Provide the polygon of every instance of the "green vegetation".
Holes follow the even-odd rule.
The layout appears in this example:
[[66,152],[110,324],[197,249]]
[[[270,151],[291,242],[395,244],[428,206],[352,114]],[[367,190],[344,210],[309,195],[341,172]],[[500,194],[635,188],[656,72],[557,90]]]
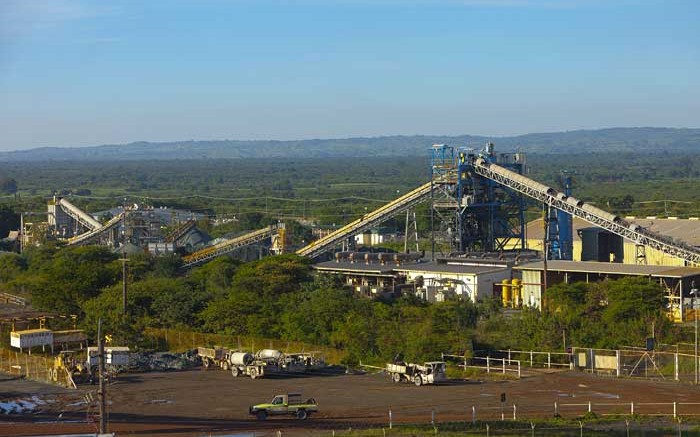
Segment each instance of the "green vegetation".
[[[662,314],[663,297],[658,286],[641,281],[619,281],[551,287],[546,312],[525,311],[515,316],[502,315],[497,302],[488,299],[475,305],[454,300],[430,306],[409,297],[390,302],[359,299],[332,277],[314,278],[307,260],[288,255],[244,264],[223,257],[181,276],[179,257],[130,256],[127,317],[121,311],[121,263],[110,250],[95,247],[61,248],[50,245],[27,249],[23,255],[0,255],[0,289],[31,298],[33,306],[63,314],[80,314],[83,326],[93,332],[97,318],[102,316],[110,333],[138,343],[144,327],[157,327],[302,341],[344,350],[346,362],[382,362],[400,353],[413,360],[429,359],[442,352],[460,352],[473,349],[529,348],[561,350],[565,331],[569,344],[596,347],[643,345],[653,323],[659,340],[670,344],[685,338]],[[422,157],[376,157],[371,159],[323,158],[140,161],[0,163],[0,173],[13,195],[0,196],[0,238],[18,226],[18,213],[36,212],[41,215],[25,215],[25,221],[45,221],[46,200],[54,191],[71,197],[78,206],[92,212],[131,202],[190,209],[208,215],[198,225],[215,237],[261,227],[282,219],[298,245],[311,240],[308,219],[326,226],[343,224],[429,180],[428,156],[422,148]],[[700,157],[690,153],[662,154],[594,153],[583,155],[528,155],[532,177],[557,188],[560,169],[574,173],[574,194],[618,214],[700,215],[700,192],[695,188],[700,171]],[[428,233],[430,212],[425,204],[417,210],[419,232]],[[388,228],[403,231],[406,222],[400,217],[386,222]],[[667,198],[690,203],[639,203],[643,201]],[[229,218],[229,223],[213,226],[213,218]],[[401,249],[400,243],[390,242],[384,246]],[[619,132],[609,132],[611,142]]]
[[467,301],[453,300],[429,305],[411,296],[390,300],[359,299],[333,276],[313,276],[309,260],[293,255],[270,257],[244,264],[223,257],[193,270],[186,277],[180,274],[178,256],[155,258],[141,254],[129,258],[128,315],[122,313],[121,261],[108,249],[92,246],[60,249],[46,246],[27,249],[23,255],[9,254],[0,256],[0,290],[29,297],[34,307],[64,315],[79,314],[82,326],[94,335],[98,318],[102,318],[106,329],[119,343],[141,344],[145,328],[172,328],[199,332],[287,340],[329,347],[342,351],[346,364],[356,364],[360,361],[379,364],[401,353],[407,360],[432,360],[444,352],[462,354],[473,349],[515,349],[562,350],[561,333],[565,330],[570,344],[613,349],[625,345],[643,345],[653,323],[658,340],[669,343],[682,340],[682,333],[663,316],[663,295],[657,283],[627,279],[590,284],[557,285],[548,290],[548,310],[543,313],[527,310],[515,316],[502,314],[495,301],[488,299],[475,305]]
[[652,336],[652,325],[658,342],[675,343],[683,339],[681,330],[671,322],[664,312],[664,293],[658,283],[649,281],[644,278],[626,278],[618,280],[608,280],[598,283],[559,284],[549,288],[547,295],[547,309],[542,312],[534,310],[524,310],[516,317],[495,316],[485,321],[478,332],[478,342],[486,347],[494,347],[498,349],[517,348],[524,350],[542,350],[563,351],[564,331],[569,345],[584,347],[616,349],[625,346],[644,346],[646,338]]

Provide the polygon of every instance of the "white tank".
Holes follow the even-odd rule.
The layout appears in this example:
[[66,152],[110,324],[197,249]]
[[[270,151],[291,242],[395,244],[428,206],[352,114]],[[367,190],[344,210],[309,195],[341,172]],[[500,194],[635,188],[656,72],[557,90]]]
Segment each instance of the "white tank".
[[246,365],[250,364],[253,360],[253,356],[249,353],[243,352],[235,352],[230,355],[229,361],[231,365]]
[[257,352],[256,356],[261,359],[279,359],[281,358],[283,354],[278,350],[268,349],[264,349]]

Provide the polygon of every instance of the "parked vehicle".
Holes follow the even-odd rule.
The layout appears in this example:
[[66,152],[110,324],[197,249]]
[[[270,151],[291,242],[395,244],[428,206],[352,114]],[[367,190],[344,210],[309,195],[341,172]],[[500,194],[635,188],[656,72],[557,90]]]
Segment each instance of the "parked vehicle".
[[229,356],[231,352],[228,348],[217,346],[212,348],[208,347],[197,347],[197,355],[200,357],[205,368],[209,368],[213,366],[218,366],[225,370],[229,370]]
[[257,404],[249,407],[249,414],[254,415],[259,420],[266,420],[268,416],[279,415],[289,415],[294,416],[300,420],[305,420],[313,413],[318,412],[318,403],[312,398],[303,400],[301,393],[290,393],[288,394],[277,395],[268,403]]
[[403,381],[413,383],[417,386],[428,384],[433,384],[447,380],[445,370],[446,366],[445,362],[438,361],[426,362],[423,364],[405,363],[401,362],[395,363],[387,363],[385,370],[391,377],[392,381],[399,383]]
[[229,359],[229,364],[232,376],[234,377],[243,376],[250,376],[253,380],[274,373],[279,373],[281,368],[275,360],[264,360],[245,352],[231,352]]

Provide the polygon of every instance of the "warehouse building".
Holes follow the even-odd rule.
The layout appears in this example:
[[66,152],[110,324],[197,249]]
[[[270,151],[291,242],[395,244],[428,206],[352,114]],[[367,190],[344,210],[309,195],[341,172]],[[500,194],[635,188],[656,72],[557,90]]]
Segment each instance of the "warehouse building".
[[[671,256],[655,249],[637,245],[633,242],[624,239],[601,228],[595,227],[581,219],[574,217],[572,221],[573,227],[573,261],[592,261],[663,266],[686,266],[685,261]],[[648,230],[671,238],[677,241],[681,241],[691,246],[700,247],[700,220],[696,218],[683,219],[671,217],[667,218],[647,217],[648,218],[626,217],[625,220],[638,225]],[[528,223],[526,227],[526,244],[528,249],[542,251],[543,246],[544,230],[543,219],[538,219]]]
[[587,282],[594,282],[609,279],[618,279],[626,277],[645,277],[662,285],[666,291],[670,312],[675,320],[680,322],[688,318],[691,309],[692,299],[690,292],[694,283],[700,285],[700,268],[692,267],[659,266],[647,265],[636,265],[602,262],[560,261],[549,260],[546,264],[542,261],[532,262],[513,267],[514,274],[522,276],[522,291],[521,300],[524,305],[542,309],[545,272],[547,287],[560,283]]
[[454,258],[440,258],[434,261],[426,262],[419,258],[396,254],[374,254],[350,253],[333,261],[317,263],[312,267],[321,274],[336,274],[342,277],[345,284],[351,286],[356,293],[367,297],[394,296],[411,293],[429,302],[439,302],[452,297],[470,300],[475,303],[480,298],[493,296],[494,284],[511,278],[513,262],[499,260]]

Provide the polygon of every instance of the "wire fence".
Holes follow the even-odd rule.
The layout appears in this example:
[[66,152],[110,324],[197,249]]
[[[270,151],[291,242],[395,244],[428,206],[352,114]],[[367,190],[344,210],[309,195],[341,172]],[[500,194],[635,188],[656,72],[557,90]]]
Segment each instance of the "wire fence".
[[644,349],[621,349],[617,350],[582,348],[574,348],[571,355],[573,367],[595,374],[623,377],[658,379],[692,383],[696,381],[696,373],[700,367],[700,357],[686,353],[659,351],[648,351]]
[[199,347],[225,346],[234,349],[245,350],[253,352],[260,349],[276,349],[286,353],[307,352],[317,352],[324,356],[326,362],[336,364],[342,362],[345,355],[343,351],[328,347],[312,345],[301,342],[245,336],[216,334],[160,328],[147,328],[145,332],[152,348],[158,350],[166,350],[180,352],[195,349]]
[[[691,419],[700,417],[700,402],[664,402],[654,403],[632,402],[593,402],[534,404],[530,403],[516,404],[503,402],[474,405],[458,405],[454,403],[432,407],[390,408],[373,416],[376,421],[362,425],[362,429],[316,431],[311,435],[338,436],[426,436],[430,435],[461,436],[477,435],[481,436],[512,435],[567,436],[578,435],[669,435],[666,430],[658,434],[649,431],[658,426],[662,422],[649,422],[648,418],[666,418],[666,425],[674,428],[677,424],[678,435],[697,435],[697,421]],[[601,423],[618,423],[618,433],[613,433],[610,427],[600,427]],[[283,431],[263,434],[281,436]]]
[[24,378],[40,382],[51,383],[51,371],[53,368],[53,359],[37,355],[32,355],[3,348],[0,348],[0,371],[13,376]]

